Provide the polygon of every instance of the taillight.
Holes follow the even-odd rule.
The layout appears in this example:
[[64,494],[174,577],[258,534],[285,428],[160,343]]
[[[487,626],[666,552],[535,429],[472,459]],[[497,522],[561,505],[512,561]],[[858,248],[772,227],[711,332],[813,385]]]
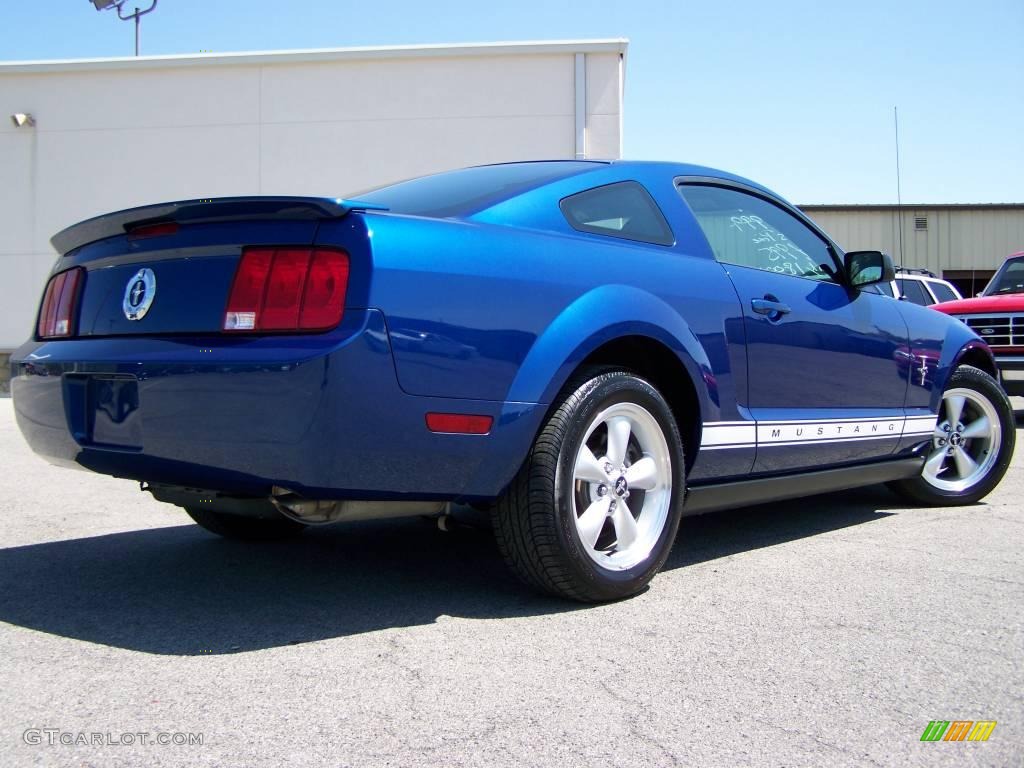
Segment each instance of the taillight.
[[227,305],[223,326],[224,330],[237,332],[326,330],[337,325],[343,316],[349,271],[349,257],[344,251],[314,248],[253,248],[244,249],[235,275]]
[[37,335],[41,338],[55,338],[72,336],[73,330],[73,323],[79,287],[84,270],[81,266],[54,275],[48,283],[44,294],[37,327]]

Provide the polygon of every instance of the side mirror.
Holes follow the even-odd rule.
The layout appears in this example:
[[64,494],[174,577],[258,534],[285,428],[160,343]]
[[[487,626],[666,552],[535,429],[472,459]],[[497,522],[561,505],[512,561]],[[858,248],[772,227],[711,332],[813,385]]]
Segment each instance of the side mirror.
[[844,254],[844,266],[847,280],[849,285],[859,288],[864,286],[882,282],[888,282],[895,279],[895,268],[891,257],[887,254],[877,251],[853,251]]

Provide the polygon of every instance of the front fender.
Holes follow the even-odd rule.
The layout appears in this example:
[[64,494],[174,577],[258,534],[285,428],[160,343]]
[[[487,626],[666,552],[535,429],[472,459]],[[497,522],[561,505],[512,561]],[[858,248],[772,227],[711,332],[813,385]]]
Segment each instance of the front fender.
[[908,369],[907,408],[926,408],[932,413],[938,413],[943,392],[947,387],[949,379],[960,364],[982,354],[992,370],[996,367],[987,344],[964,323],[954,318],[932,309],[902,302],[901,309],[908,326],[910,343],[909,350],[916,361]]
[[930,410],[934,413],[938,413],[941,405],[942,394],[948,385],[949,379],[961,363],[974,364],[969,359],[979,354],[984,355],[992,370],[995,370],[995,364],[987,344],[961,321],[946,317],[949,321],[942,346],[942,352],[936,372],[935,385],[932,390],[929,404]]
[[[967,341],[956,351],[951,364],[947,371],[947,375],[942,387],[943,391],[948,382],[948,378],[960,365],[970,365],[985,371],[998,381],[1000,380],[1000,373],[992,351],[986,342],[979,337]],[[936,409],[938,406],[938,400],[936,400]]]
[[706,352],[684,319],[667,303],[653,294],[632,286],[612,284],[598,287],[580,296],[553,320],[532,346],[511,385],[507,401],[551,403],[577,366],[590,354],[605,343],[626,336],[645,336],[660,342],[673,351],[685,367],[704,410],[709,402],[718,405],[718,396],[711,364]]

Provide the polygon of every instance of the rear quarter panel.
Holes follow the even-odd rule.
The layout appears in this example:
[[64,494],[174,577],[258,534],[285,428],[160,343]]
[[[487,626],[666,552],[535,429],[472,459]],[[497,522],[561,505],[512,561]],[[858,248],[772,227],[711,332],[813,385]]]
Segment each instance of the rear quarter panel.
[[651,336],[675,350],[697,385],[710,418],[719,418],[721,410],[736,408],[736,364],[726,337],[727,319],[737,314],[738,300],[722,269],[714,261],[682,250],[597,237],[579,237],[473,222],[442,221],[378,214],[367,216],[372,245],[374,269],[369,305],[385,311],[402,389],[418,395],[550,403],[575,365],[605,341],[629,334]]

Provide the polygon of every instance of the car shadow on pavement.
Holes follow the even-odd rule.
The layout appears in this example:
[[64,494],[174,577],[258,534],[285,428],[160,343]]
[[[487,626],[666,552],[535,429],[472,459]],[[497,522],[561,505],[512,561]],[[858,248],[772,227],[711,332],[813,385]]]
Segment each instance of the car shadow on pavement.
[[[0,549],[0,620],[50,634],[155,654],[202,655],[249,651],[397,627],[430,624],[443,615],[480,619],[541,615],[582,609],[578,604],[537,596],[517,583],[506,569],[487,529],[462,529],[446,534],[423,520],[396,520],[325,527],[288,542],[251,544],[217,539],[192,524]],[[676,568],[887,517],[880,509],[897,504],[885,490],[866,489],[790,503],[686,519],[667,568]]]
[[833,493],[684,518],[681,523],[674,548],[662,570],[687,566],[736,554],[883,519],[892,515],[887,509],[906,508],[906,504],[883,486],[872,486]]

